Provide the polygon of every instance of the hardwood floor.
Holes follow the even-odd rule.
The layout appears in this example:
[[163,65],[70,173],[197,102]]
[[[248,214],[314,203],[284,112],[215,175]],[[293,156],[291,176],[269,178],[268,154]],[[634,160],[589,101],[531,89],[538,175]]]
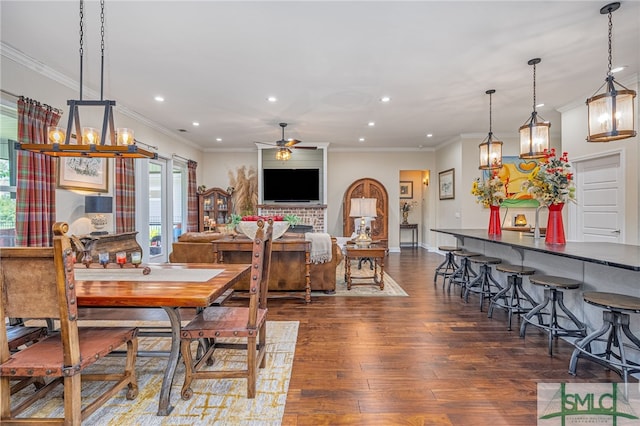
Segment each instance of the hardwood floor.
[[620,381],[618,376],[586,361],[580,361],[577,378],[568,374],[568,365],[573,346],[561,340],[555,343],[553,358],[547,355],[547,336],[530,327],[524,340],[518,336],[519,321],[514,318],[513,331],[506,331],[506,313],[497,309],[489,320],[485,311],[480,313],[477,297],[471,296],[468,304],[461,299],[458,292],[444,293],[440,279],[435,287],[433,281],[434,269],[444,258],[422,249],[403,249],[402,253],[390,253],[385,263],[385,269],[411,297],[373,298],[317,297],[307,306],[296,300],[274,300],[269,302],[270,320],[300,320],[300,327],[283,423],[287,425],[357,424],[362,425],[532,425],[536,424],[536,383],[541,382]]
[[[314,297],[308,306],[297,299],[273,299],[269,301],[269,320],[300,320],[297,343],[283,422],[287,426],[312,425],[510,425],[535,425],[537,417],[536,386],[538,382],[620,382],[619,376],[585,360],[579,361],[577,378],[568,374],[568,366],[573,347],[560,339],[554,344],[554,357],[547,356],[547,336],[530,326],[525,339],[519,337],[519,321],[514,318],[513,331],[507,331],[506,312],[496,309],[492,319],[488,319],[486,311],[480,313],[478,296],[471,295],[468,304],[461,299],[458,292],[444,293],[441,279],[433,285],[434,270],[444,258],[422,249],[403,249],[402,253],[390,253],[385,262],[385,271],[401,285],[411,297]],[[117,319],[130,314],[131,310],[111,310],[110,315],[101,310],[96,315],[103,319]],[[165,313],[160,310],[147,310],[142,319],[165,319]],[[93,310],[87,308],[81,315],[91,319]]]

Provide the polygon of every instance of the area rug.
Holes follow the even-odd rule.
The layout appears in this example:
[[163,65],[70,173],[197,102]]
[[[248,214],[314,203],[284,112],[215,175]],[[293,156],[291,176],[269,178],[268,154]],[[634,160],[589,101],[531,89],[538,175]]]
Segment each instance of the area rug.
[[[166,358],[162,357],[137,357],[136,370],[138,376],[139,394],[133,402],[125,399],[124,390],[108,401],[85,421],[83,425],[245,425],[275,426],[280,425],[283,417],[298,332],[299,321],[269,321],[267,325],[267,366],[259,371],[256,398],[250,399],[246,398],[247,385],[244,379],[199,380],[192,383],[193,395],[189,401],[181,400],[180,393],[184,375],[184,364],[179,364],[171,394],[171,405],[175,407],[168,417],[156,416],[159,395]],[[44,416],[62,416],[62,387],[61,386],[31,409]],[[169,348],[169,339],[157,337],[140,337],[139,342],[140,350],[164,350]],[[245,363],[239,351],[219,349],[216,353],[216,365]],[[123,357],[106,357],[90,368],[102,371],[120,369],[124,362]],[[100,382],[83,384],[82,394],[91,396]],[[139,326],[162,326],[161,322],[146,321]],[[17,395],[33,391],[30,386]]]
[[358,269],[357,262],[353,262],[351,268],[352,277],[359,282],[369,282],[372,284],[362,285],[352,285],[351,290],[347,290],[347,285],[345,280],[344,261],[336,267],[336,292],[332,294],[327,294],[322,291],[316,291],[312,292],[312,298],[318,296],[324,296],[341,297],[345,296],[364,297],[406,297],[408,295],[400,285],[389,275],[385,271],[384,278],[384,289],[380,290],[379,285],[374,283],[372,279],[366,280],[357,279],[361,277],[364,277],[373,275],[373,270],[371,270],[368,263],[362,264],[362,269]]

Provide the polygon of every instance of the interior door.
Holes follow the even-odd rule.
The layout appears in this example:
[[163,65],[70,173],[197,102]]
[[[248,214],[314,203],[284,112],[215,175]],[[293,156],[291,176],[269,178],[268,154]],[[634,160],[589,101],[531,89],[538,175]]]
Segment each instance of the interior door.
[[624,243],[624,193],[620,153],[611,155],[577,162],[573,163],[576,170],[576,194],[577,204],[576,219],[577,229],[576,240],[588,242],[607,242]]

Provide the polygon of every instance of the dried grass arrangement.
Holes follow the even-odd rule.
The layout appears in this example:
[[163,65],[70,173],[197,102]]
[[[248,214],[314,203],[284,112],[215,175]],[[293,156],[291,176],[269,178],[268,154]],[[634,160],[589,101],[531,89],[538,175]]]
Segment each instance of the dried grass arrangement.
[[233,202],[233,213],[242,216],[256,214],[257,210],[258,196],[258,180],[256,170],[252,167],[241,166],[236,171],[234,176],[233,170],[228,172],[230,186],[234,188],[232,196]]

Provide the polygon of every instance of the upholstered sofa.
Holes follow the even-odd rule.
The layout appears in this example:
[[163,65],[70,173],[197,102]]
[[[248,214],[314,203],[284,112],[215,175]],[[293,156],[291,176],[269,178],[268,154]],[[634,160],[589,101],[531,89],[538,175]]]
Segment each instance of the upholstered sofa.
[[[201,233],[187,233],[180,236],[177,242],[173,243],[172,251],[169,256],[170,263],[217,263],[221,256],[224,263],[250,263],[250,252],[244,251],[233,252],[227,251],[216,256],[213,247],[213,242],[221,239],[228,240],[228,235],[212,232],[205,232]],[[305,291],[305,259],[304,252],[296,251],[273,251],[269,284],[269,291]],[[311,291],[318,291],[333,292],[336,288],[336,269],[344,257],[335,237],[331,237],[331,244],[332,257],[330,261],[323,263],[311,263],[310,271]],[[299,240],[304,241],[304,234],[287,232],[278,240]],[[239,290],[248,290],[248,280],[237,283],[234,289]],[[245,235],[233,235],[235,241],[250,241]]]

